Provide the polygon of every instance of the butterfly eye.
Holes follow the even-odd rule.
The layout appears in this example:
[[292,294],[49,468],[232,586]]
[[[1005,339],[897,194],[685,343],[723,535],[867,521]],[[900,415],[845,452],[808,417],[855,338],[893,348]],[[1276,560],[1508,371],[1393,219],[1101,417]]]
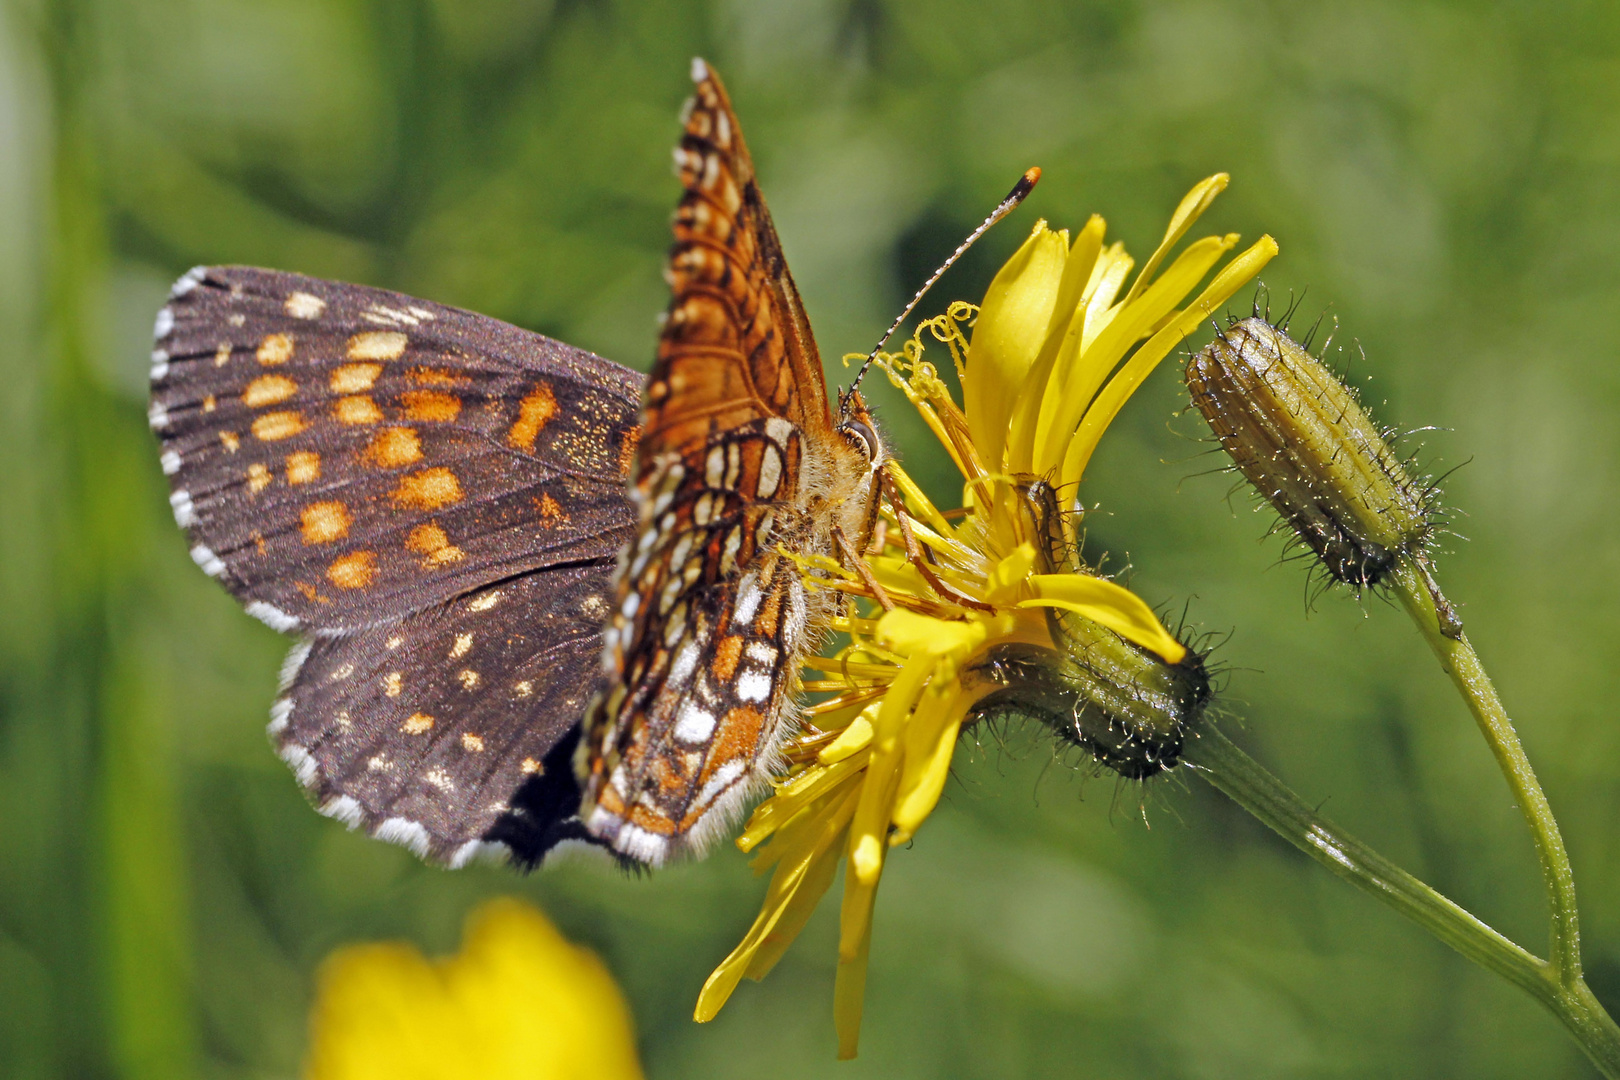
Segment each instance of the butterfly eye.
[[843,421],[837,428],[843,436],[862,453],[868,462],[875,461],[881,456],[881,443],[872,427],[862,419],[853,418]]

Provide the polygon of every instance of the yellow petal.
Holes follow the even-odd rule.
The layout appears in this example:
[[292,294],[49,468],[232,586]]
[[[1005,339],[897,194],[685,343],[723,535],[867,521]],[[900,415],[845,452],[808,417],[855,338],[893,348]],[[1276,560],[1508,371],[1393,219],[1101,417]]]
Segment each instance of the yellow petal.
[[835,980],[834,1020],[838,1038],[838,1059],[850,1060],[857,1056],[860,1029],[864,1003],[864,993],[871,940],[869,919],[867,928],[850,958],[840,957]]
[[980,697],[993,690],[993,686],[971,691],[959,686],[954,694],[938,695],[941,700],[930,702],[936,695],[926,695],[906,735],[906,754],[893,815],[895,830],[890,837],[890,847],[908,842],[937,804],[948,776],[960,727],[970,708]]
[[1035,549],[1032,544],[1026,542],[1018,545],[1013,552],[999,562],[988,578],[984,598],[993,604],[1006,605],[1012,602],[1033,571],[1037,558]]
[[470,1076],[498,1080],[535,1077],[534,1061],[547,1061],[548,1076],[640,1078],[628,1009],[607,971],[595,955],[566,941],[536,909],[505,897],[485,904],[469,918],[462,951],[445,961],[429,962],[412,947],[398,943],[352,946],[335,952],[322,967],[311,1023],[311,1046],[305,1074],[310,1080],[431,1080],[448,1076]]
[[1086,413],[1076,437],[1069,444],[1059,476],[1060,485],[1077,485],[1102,435],[1124,404],[1163,358],[1186,336],[1205,321],[1240,288],[1254,277],[1278,252],[1278,245],[1271,236],[1265,235],[1247,250],[1226,264],[1193,303],[1143,345],[1103,390]]
[[[947,653],[971,650],[984,640],[985,630],[975,622],[939,619],[900,608],[884,613],[879,622],[878,641],[912,658],[938,656]],[[906,675],[902,674],[891,690],[888,701],[893,701]],[[907,701],[905,709],[911,708]],[[912,669],[908,662],[907,671]]]
[[1059,293],[1042,351],[1028,373],[1018,395],[1009,425],[1006,449],[1006,468],[1013,473],[1031,473],[1031,457],[1038,419],[1050,374],[1060,352],[1071,338],[1077,340],[1082,332],[1087,294],[1101,254],[1106,225],[1101,216],[1093,215],[1078,234],[1069,252]]
[[963,382],[963,406],[972,438],[986,469],[999,473],[1009,418],[1026,376],[1043,347],[1062,283],[1068,251],[1067,234],[1050,232],[1042,221],[1010,260],[1001,268],[984,296],[967,354]]
[[1075,611],[1107,627],[1136,644],[1153,651],[1170,663],[1180,663],[1187,651],[1162,625],[1147,604],[1131,591],[1105,579],[1077,574],[1034,575],[1030,580],[1038,598],[1023,601],[1016,605],[1022,608],[1049,606]]
[[1082,354],[1070,353],[1060,357],[1054,374],[1063,380],[1049,390],[1054,406],[1042,413],[1045,422],[1037,433],[1032,471],[1043,476],[1058,470],[1066,450],[1101,387],[1130,348],[1170,312],[1239,238],[1234,234],[1223,237],[1207,237],[1189,246],[1167,273],[1136,300],[1127,306]]
[[1174,213],[1160,244],[1143,268],[1126,299],[1127,303],[1152,283],[1152,275],[1161,261],[1229,183],[1229,174],[1217,173],[1200,182],[1183,199]]
[[[818,752],[818,761],[824,765],[831,765],[843,760],[864,748],[870,743],[873,733],[872,723],[867,715],[861,715],[849,724],[834,741]],[[869,705],[864,712],[869,713],[875,710],[876,705]]]

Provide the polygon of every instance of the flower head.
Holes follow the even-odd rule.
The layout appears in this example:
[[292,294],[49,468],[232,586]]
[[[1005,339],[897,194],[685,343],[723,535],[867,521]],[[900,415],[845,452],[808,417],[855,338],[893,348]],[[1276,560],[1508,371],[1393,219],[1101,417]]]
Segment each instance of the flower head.
[[[809,708],[775,792],[756,808],[738,842],[759,871],[774,870],[760,915],[743,940],[706,982],[695,1010],[698,1021],[713,1018],[743,976],[759,979],[779,960],[845,862],[835,1012],[841,1058],[856,1053],[875,895],[888,850],[913,838],[943,792],[958,732],[980,705],[1004,686],[997,672],[1033,656],[1071,659],[1109,640],[1140,664],[1080,664],[1082,679],[1132,680],[1118,700],[1152,717],[1189,699],[1175,679],[1137,678],[1136,669],[1167,671],[1196,660],[1133,592],[1087,571],[1078,558],[1077,514],[1063,512],[1054,492],[1075,507],[1078,486],[1098,439],[1129,396],[1171,349],[1258,272],[1278,249],[1269,235],[1225,265],[1190,305],[1177,307],[1237,241],[1236,235],[1198,239],[1159,274],[1160,265],[1228,179],[1223,173],[1201,183],[1181,202],[1161,244],[1127,290],[1132,261],[1119,243],[1104,247],[1104,220],[1094,216],[1073,240],[1040,224],[994,279],[979,307],[959,302],[922,326],[901,354],[883,354],[878,361],[933,431],[965,480],[961,513],[943,514],[899,467],[891,464],[885,513],[864,575],[824,557],[804,560],[819,584],[862,598],[835,626],[848,640],[835,656],[811,660],[802,689],[829,695]],[[960,407],[925,352],[925,333],[949,352],[963,388]],[[1081,741],[1103,755],[1116,742],[1141,759],[1144,730]],[[1123,718],[1105,707],[1110,727]]]
[[538,910],[511,898],[488,902],[470,915],[461,953],[444,960],[430,961],[408,943],[379,943],[343,947],[324,962],[311,1020],[312,1043],[305,1076],[317,1080],[640,1080],[629,1010],[610,974],[594,954],[565,940]]

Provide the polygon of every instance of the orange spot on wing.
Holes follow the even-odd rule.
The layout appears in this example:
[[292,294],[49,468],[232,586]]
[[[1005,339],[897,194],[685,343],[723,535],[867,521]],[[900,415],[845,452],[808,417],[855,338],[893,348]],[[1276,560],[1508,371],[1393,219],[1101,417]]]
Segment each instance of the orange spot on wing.
[[340,367],[333,371],[329,381],[330,388],[335,394],[355,394],[371,389],[376,380],[382,372],[382,365],[375,363],[351,363]]
[[216,410],[217,404],[215,396],[211,394],[204,396],[202,406],[204,412],[210,413]]
[[286,459],[287,482],[294,485],[312,482],[319,479],[321,474],[320,455],[312,451],[303,451],[288,455]]
[[755,633],[759,636],[774,639],[777,634],[780,616],[781,594],[780,589],[773,589],[767,596],[753,623]]
[[263,338],[256,351],[256,358],[261,365],[270,366],[283,364],[292,358],[294,351],[293,337],[284,333],[274,333]]
[[463,406],[459,397],[447,392],[431,390],[416,390],[402,393],[400,399],[405,411],[406,418],[413,421],[446,422],[455,420]]
[[409,374],[410,380],[419,385],[453,386],[465,384],[471,381],[468,377],[456,373],[447,369],[438,369],[422,367],[412,368]]
[[274,478],[266,466],[260,463],[254,463],[248,466],[247,474],[250,493],[256,495],[271,483]]
[[430,522],[414,528],[406,540],[406,545],[410,550],[423,556],[423,567],[431,569],[462,560],[466,555],[458,546],[451,544],[444,530],[436,523]]
[[232,345],[228,342],[222,342],[217,346],[214,359],[216,367],[222,367],[230,360],[232,353]]
[[365,457],[373,463],[384,468],[400,468],[414,464],[423,458],[419,436],[413,429],[402,427],[391,427],[379,431],[372,439],[364,453]]
[[383,419],[382,411],[369,396],[357,395],[338,399],[333,406],[334,414],[341,423],[348,425],[363,425],[377,423]]
[[277,441],[297,435],[307,429],[308,425],[299,411],[280,411],[261,415],[253,421],[251,430],[254,436],[261,441]]
[[228,452],[236,453],[240,446],[240,438],[235,432],[227,431],[221,431],[219,435],[221,443]]
[[743,646],[743,637],[739,635],[731,635],[721,640],[716,647],[714,659],[711,663],[711,671],[719,682],[729,684],[734,676]]
[[408,339],[405,333],[398,331],[366,331],[354,335],[348,342],[347,355],[351,360],[393,360],[403,355]]
[[633,824],[655,834],[667,836],[675,833],[676,823],[666,816],[638,802],[630,808],[628,820]]
[[643,429],[641,424],[637,424],[623,436],[619,447],[618,462],[621,477],[628,478],[630,474],[634,463],[635,455]]
[[520,403],[518,420],[508,430],[507,441],[511,447],[532,452],[539,434],[545,425],[557,412],[556,399],[549,385],[541,382]]
[[418,712],[411,715],[401,726],[401,732],[412,735],[421,735],[431,731],[435,724],[435,719],[427,714]]
[[570,520],[558,503],[550,494],[543,493],[537,501],[540,517],[540,525],[548,528],[567,524]]
[[304,544],[324,544],[334,542],[347,536],[353,520],[348,508],[340,501],[323,501],[307,505],[301,513],[301,532]]
[[394,501],[402,507],[432,510],[461,501],[464,496],[459,480],[449,468],[437,467],[423,470],[403,478],[391,494]]
[[466,732],[461,735],[461,743],[464,749],[470,752],[482,752],[485,748],[484,740],[479,736],[473,733]]
[[326,576],[334,584],[342,588],[351,590],[363,588],[370,584],[375,575],[376,554],[370,551],[359,551],[340,557],[328,566]]
[[292,379],[279,375],[263,375],[250,382],[241,395],[243,405],[250,408],[257,408],[283,402],[294,396],[297,391],[297,385]]

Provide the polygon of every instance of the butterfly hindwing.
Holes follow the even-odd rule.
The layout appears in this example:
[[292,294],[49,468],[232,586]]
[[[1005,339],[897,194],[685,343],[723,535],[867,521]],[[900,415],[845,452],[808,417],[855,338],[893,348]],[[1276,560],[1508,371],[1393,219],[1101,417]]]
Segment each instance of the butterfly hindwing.
[[800,568],[781,551],[830,554],[827,533],[815,524],[830,495],[843,492],[860,500],[860,459],[831,423],[820,359],[737,122],[718,78],[701,61],[694,63],[695,92],[675,160],[683,187],[669,267],[672,298],[645,398],[643,427],[630,494],[637,513],[637,539],[620,564],[616,609],[605,656],[611,691],[588,715],[580,759],[586,826],[619,852],[652,863],[701,846],[775,770],[775,747],[791,733],[790,701],[794,674],[830,596],[809,597]]
[[182,278],[157,325],[152,414],[177,520],[191,537],[193,558],[277,629],[347,629],[383,622],[502,578],[545,566],[612,559],[631,525],[622,489],[634,446],[639,376],[585,352],[479,315],[378,290],[251,268],[202,268]]
[[[287,685],[272,710],[271,736],[322,812],[441,862],[459,865],[490,845],[502,844],[522,861],[534,861],[557,840],[584,834],[571,819],[579,798],[571,760],[578,719],[600,683],[601,629],[610,585],[606,567],[578,566],[524,575],[468,594],[391,624],[340,635],[317,635],[289,656]],[[553,789],[549,818],[536,801],[547,786]]]

